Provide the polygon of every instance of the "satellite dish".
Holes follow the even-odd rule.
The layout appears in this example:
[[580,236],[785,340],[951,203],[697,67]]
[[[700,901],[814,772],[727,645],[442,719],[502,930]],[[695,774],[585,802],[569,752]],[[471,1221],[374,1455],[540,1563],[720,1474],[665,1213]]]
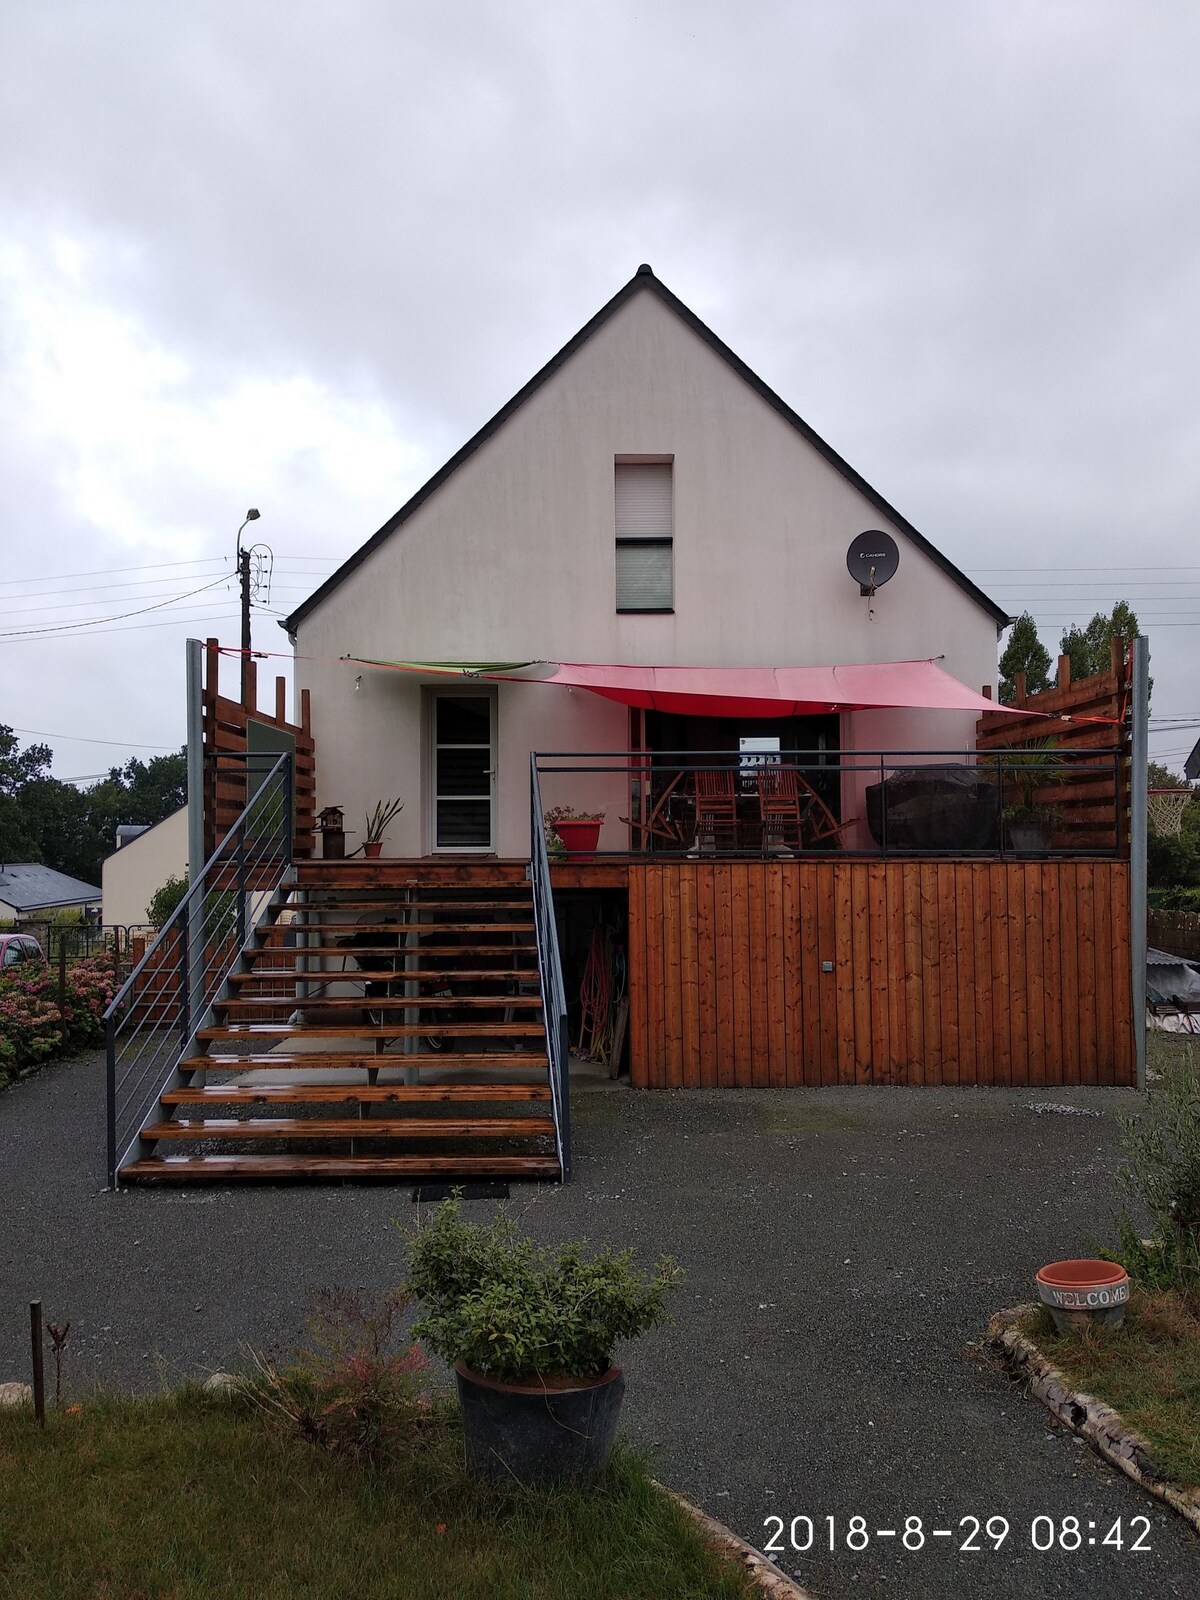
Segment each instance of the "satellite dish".
[[847,554],[847,567],[851,577],[859,583],[861,595],[867,596],[887,582],[895,575],[899,564],[899,551],[895,540],[886,532],[879,530],[867,530],[859,535],[851,542]]

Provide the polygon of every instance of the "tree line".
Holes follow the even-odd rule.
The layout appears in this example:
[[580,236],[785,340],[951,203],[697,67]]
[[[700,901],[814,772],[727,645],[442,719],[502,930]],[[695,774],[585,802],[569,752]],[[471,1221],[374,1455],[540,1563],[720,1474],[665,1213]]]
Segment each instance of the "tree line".
[[[1084,626],[1072,625],[1062,633],[1059,654],[1069,657],[1072,682],[1107,671],[1110,663],[1110,642],[1115,636],[1128,644],[1140,631],[1136,615],[1125,601],[1119,601],[1110,615],[1098,611]],[[1018,672],[1024,673],[1027,693],[1040,693],[1053,685],[1054,678],[1050,653],[1041,642],[1033,616],[1027,610],[1014,623],[999,664],[999,702],[1010,706],[1015,700],[1015,679]]]
[[41,742],[22,747],[11,727],[0,725],[0,863],[40,863],[92,884],[100,885],[102,863],[115,849],[118,824],[156,824],[186,803],[186,749],[145,762],[135,757],[84,789],[51,776],[52,747]]

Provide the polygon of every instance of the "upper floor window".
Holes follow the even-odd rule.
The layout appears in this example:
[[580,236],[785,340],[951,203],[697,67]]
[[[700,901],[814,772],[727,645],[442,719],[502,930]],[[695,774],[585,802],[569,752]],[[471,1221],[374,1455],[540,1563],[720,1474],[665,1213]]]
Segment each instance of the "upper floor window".
[[656,460],[617,460],[615,464],[616,548],[616,608],[618,612],[669,612],[673,610],[673,463],[660,458]]

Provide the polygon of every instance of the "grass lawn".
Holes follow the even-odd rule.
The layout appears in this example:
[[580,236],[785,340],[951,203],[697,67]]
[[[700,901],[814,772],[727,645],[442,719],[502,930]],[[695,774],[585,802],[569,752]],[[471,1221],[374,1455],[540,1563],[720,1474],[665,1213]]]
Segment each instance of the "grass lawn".
[[392,1449],[391,1458],[370,1468],[356,1467],[273,1429],[246,1403],[184,1391],[147,1400],[98,1398],[71,1414],[50,1412],[44,1434],[25,1413],[0,1413],[0,1595],[25,1600],[296,1600],[542,1600],[710,1600],[748,1600],[754,1592],[743,1574],[721,1565],[680,1511],[652,1486],[646,1468],[631,1453],[620,1453],[604,1483],[586,1490],[545,1492],[485,1488],[465,1477],[456,1415],[448,1409],[436,1413],[423,1444]]
[[1073,1386],[1104,1401],[1117,1410],[1132,1430],[1146,1439],[1156,1468],[1163,1477],[1177,1484],[1200,1487],[1200,1294],[1183,1295],[1177,1291],[1153,1293],[1133,1288],[1123,1330],[1058,1336],[1047,1308],[1038,1307],[1021,1329],[1072,1382]]

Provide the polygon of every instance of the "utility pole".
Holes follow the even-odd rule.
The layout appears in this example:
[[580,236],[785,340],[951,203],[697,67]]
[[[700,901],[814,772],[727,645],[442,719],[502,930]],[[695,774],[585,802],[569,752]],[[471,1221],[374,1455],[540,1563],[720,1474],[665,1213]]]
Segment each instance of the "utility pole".
[[249,685],[249,670],[251,643],[250,593],[251,585],[251,551],[242,549],[240,542],[242,532],[248,523],[259,518],[260,514],[257,509],[252,508],[247,511],[246,517],[239,529],[236,543],[237,565],[240,582],[241,608],[241,670],[240,679],[242,703],[246,705]]

